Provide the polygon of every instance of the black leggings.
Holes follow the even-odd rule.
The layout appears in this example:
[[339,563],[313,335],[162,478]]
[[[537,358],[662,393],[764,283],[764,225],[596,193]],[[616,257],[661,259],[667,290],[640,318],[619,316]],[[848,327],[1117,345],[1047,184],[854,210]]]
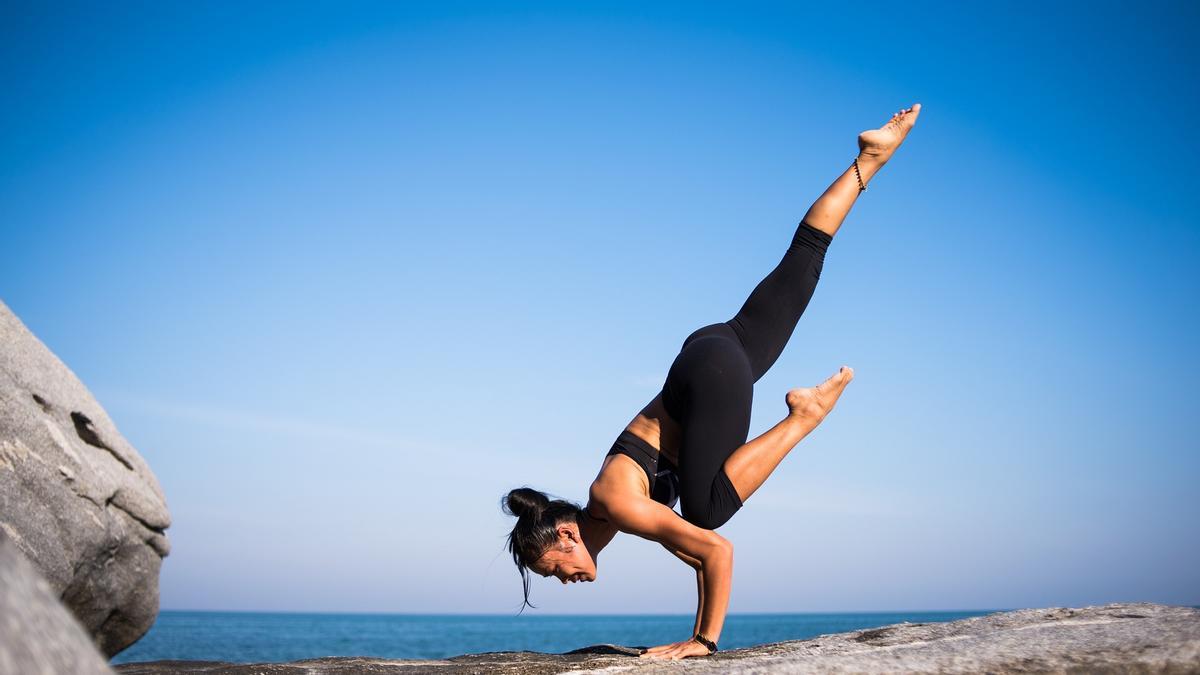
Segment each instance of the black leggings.
[[815,291],[831,236],[801,221],[782,260],[755,288],[733,319],[703,327],[688,335],[670,368],[661,394],[666,411],[682,427],[682,442],[679,452],[680,504],[682,517],[701,528],[718,529],[743,505],[724,469],[725,459],[746,442],[750,423],[753,386],[778,359]]

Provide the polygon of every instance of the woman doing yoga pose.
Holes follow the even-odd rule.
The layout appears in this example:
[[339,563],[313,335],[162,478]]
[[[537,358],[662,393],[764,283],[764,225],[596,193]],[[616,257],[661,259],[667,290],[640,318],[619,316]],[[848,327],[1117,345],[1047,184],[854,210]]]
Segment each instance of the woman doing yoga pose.
[[844,367],[816,387],[792,389],[785,394],[788,416],[760,436],[748,442],[753,386],[779,357],[810,300],[820,276],[826,250],[857,197],[905,139],[920,114],[920,103],[896,113],[884,126],[858,135],[859,156],[807,210],[779,264],[757,285],[733,319],[700,328],[687,336],[669,369],[662,389],[619,434],[590,487],[585,508],[526,487],[513,490],[503,498],[504,511],[518,518],[507,542],[522,578],[528,605],[529,571],[565,582],[595,581],[598,555],[619,531],[656,541],[695,570],[699,599],[693,635],[689,640],[647,649],[642,657],[678,659],[715,652],[728,606],[733,560],[733,544],[713,531],[726,522],[764,482],[792,448],[825,418],[853,377],[853,369]]

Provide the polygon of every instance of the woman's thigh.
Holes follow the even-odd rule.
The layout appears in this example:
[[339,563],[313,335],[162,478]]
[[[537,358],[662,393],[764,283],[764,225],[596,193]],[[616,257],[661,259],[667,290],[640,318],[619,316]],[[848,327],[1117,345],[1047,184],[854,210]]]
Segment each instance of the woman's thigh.
[[682,435],[679,453],[680,501],[682,517],[699,526],[715,530],[743,505],[723,468],[725,460],[746,441],[750,423],[754,378],[750,360],[740,342],[726,324],[714,324],[692,334],[671,366],[664,388],[664,406],[681,427]]

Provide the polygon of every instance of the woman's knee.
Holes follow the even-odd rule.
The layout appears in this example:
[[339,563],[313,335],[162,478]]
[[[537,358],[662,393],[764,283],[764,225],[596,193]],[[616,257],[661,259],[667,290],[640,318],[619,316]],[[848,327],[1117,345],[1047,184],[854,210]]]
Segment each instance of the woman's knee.
[[699,509],[683,509],[683,515],[684,519],[699,527],[711,530],[715,530],[727,522],[733,514],[733,511],[713,509],[707,506]]
[[742,506],[741,500],[737,498],[736,493],[728,495],[721,491],[713,490],[702,499],[685,493],[680,498],[681,513],[685,520],[701,528],[714,530],[726,523]]

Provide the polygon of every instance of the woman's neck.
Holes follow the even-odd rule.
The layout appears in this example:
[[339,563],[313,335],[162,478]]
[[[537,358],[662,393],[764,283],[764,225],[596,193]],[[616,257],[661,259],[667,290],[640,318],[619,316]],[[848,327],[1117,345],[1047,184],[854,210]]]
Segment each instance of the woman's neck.
[[618,530],[611,522],[592,517],[585,508],[580,514],[578,521],[578,525],[584,545],[593,558],[593,563],[597,560],[599,553],[615,536]]

